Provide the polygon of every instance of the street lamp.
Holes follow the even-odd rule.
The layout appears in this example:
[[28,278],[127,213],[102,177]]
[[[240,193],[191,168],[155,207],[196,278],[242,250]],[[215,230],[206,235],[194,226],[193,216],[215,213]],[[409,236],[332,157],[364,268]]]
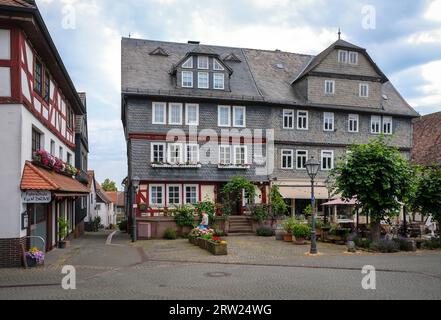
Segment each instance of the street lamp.
[[[334,186],[334,182],[330,175],[325,181],[325,185],[328,191],[328,202],[332,201],[331,200],[331,192]],[[331,217],[331,206],[327,206],[327,210],[325,211],[324,222],[326,225],[328,221],[328,217]]]
[[319,171],[320,167],[320,162],[313,157],[306,163],[307,172],[311,180],[311,200],[313,211],[312,221],[311,242],[311,247],[310,254],[314,255],[318,253],[317,246],[316,223],[316,203],[314,186],[315,184],[315,179]]
[[137,238],[136,217],[135,203],[136,201],[136,195],[138,191],[140,183],[140,179],[137,175],[132,180],[132,193],[131,191],[132,197],[132,209],[131,207],[132,213],[132,242],[136,242]]

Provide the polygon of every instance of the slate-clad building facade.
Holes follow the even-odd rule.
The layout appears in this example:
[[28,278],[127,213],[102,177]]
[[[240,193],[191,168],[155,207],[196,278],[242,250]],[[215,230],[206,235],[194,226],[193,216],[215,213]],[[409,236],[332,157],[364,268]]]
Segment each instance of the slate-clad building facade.
[[[317,200],[328,200],[328,194],[324,182],[330,171],[353,143],[364,143],[381,134],[392,137],[392,144],[409,157],[412,149],[412,119],[419,116],[406,102],[364,49],[340,39],[318,55],[312,56],[285,52],[201,45],[195,41],[185,44],[123,38],[122,43],[122,117],[128,148],[128,179],[140,178],[141,184],[136,198],[138,221],[164,215],[164,209],[208,199],[222,204],[221,187],[234,176],[243,176],[256,183],[257,197],[254,201],[266,203],[270,185],[278,185],[293,213],[301,214],[310,197],[309,181],[304,164],[313,156],[322,163],[317,190]],[[245,198],[233,214],[244,215]]]

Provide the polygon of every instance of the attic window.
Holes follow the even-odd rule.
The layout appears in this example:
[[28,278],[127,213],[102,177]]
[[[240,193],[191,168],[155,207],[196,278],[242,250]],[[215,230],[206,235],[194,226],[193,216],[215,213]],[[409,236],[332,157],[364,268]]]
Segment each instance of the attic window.
[[208,70],[209,68],[209,58],[205,56],[199,56],[198,59],[198,69]]
[[343,63],[347,63],[348,61],[348,51],[343,50],[339,50],[338,53],[338,62]]
[[190,58],[186,60],[182,66],[182,68],[188,69],[192,69],[193,67],[193,57],[190,57]]
[[222,71],[226,70],[224,68],[221,64],[217,59],[214,59],[214,67],[213,65],[214,70],[218,71]]
[[242,62],[234,53],[231,53],[229,54],[222,60],[226,61],[235,62],[239,63]]
[[349,52],[349,64],[356,65],[358,64],[358,53],[356,52]]
[[159,47],[157,48],[151,52],[150,53],[149,55],[156,56],[161,56],[168,57],[169,55],[167,51],[161,47]]
[[279,69],[284,69],[284,65],[282,63],[278,63],[277,65],[276,63],[276,68]]

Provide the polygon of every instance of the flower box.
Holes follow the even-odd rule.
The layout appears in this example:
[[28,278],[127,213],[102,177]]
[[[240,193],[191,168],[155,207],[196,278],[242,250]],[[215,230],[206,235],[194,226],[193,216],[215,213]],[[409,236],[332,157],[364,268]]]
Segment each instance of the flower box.
[[247,170],[251,168],[251,165],[218,165],[218,169],[225,170]]
[[215,242],[211,241],[207,241],[206,245],[209,252],[216,256],[227,255],[228,255],[227,244],[222,244]]
[[202,167],[202,165],[200,164],[152,164],[151,167],[154,168],[159,168],[176,169],[198,169]]

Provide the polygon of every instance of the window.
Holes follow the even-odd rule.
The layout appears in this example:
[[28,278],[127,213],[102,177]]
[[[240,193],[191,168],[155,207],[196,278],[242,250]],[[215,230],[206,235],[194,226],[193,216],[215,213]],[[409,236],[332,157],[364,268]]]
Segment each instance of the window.
[[37,59],[35,63],[34,74],[34,89],[37,93],[42,94],[43,78],[43,67],[40,61],[38,60]]
[[205,72],[199,72],[198,75],[198,88],[203,89],[208,89],[209,87],[209,73]]
[[183,158],[182,155],[182,145],[180,144],[170,144],[168,149],[169,151],[168,162],[171,164],[178,164],[182,163]]
[[304,150],[297,150],[296,153],[296,169],[299,170],[306,170],[306,164],[308,160],[308,151]]
[[69,106],[66,107],[67,117],[67,126],[69,129],[73,129],[74,123],[74,114],[72,110]]
[[50,143],[50,154],[53,156],[55,156],[55,141],[51,140]]
[[48,104],[50,101],[50,76],[48,72],[46,70],[44,78],[44,87],[43,98]]
[[339,50],[338,53],[338,62],[343,63],[347,63],[348,61],[348,51],[343,50]]
[[294,129],[295,117],[295,111],[293,110],[283,110],[283,128],[286,129]]
[[245,146],[234,146],[234,164],[237,165],[246,165],[247,159],[247,147]]
[[286,170],[295,168],[294,167],[293,164],[293,158],[294,154],[293,150],[282,150],[282,161],[281,168]]
[[220,146],[220,151],[219,153],[220,157],[219,161],[221,165],[230,165],[231,163],[231,146]]
[[356,52],[349,52],[349,64],[356,65],[358,64],[358,53]]
[[324,131],[334,131],[334,126],[335,118],[334,113],[325,112],[324,115]]
[[32,153],[34,153],[41,150],[41,145],[42,137],[41,133],[34,129],[32,129]]
[[185,186],[185,204],[196,204],[198,201],[198,186]]
[[326,80],[325,83],[325,94],[331,95],[335,94],[335,81],[333,80]]
[[381,116],[372,116],[371,119],[371,133],[374,134],[380,134],[381,132]]
[[186,145],[186,152],[185,159],[186,163],[193,164],[197,164],[199,161],[199,145],[195,145],[191,144],[192,145]]
[[172,206],[179,206],[181,203],[181,186],[179,185],[169,185],[168,188],[168,196],[167,203],[169,207]]
[[354,114],[350,114],[349,117],[348,127],[348,131],[351,133],[358,133],[359,131],[359,115]]
[[297,129],[300,130],[308,130],[309,125],[308,121],[309,115],[308,111],[298,111],[297,116]]
[[159,207],[164,206],[164,186],[162,185],[151,185],[150,188],[150,205],[153,206]]
[[322,161],[321,162],[323,171],[328,171],[334,169],[334,151],[322,151],[321,156]]
[[191,57],[187,59],[182,66],[182,68],[188,69],[192,69],[193,67],[193,57]]
[[182,87],[187,88],[193,88],[193,72],[189,71],[183,71],[182,74]]
[[224,71],[225,69],[220,62],[216,59],[212,60],[215,62],[213,62],[214,66],[213,64],[213,69],[216,71]]
[[230,106],[219,106],[218,109],[218,126],[221,127],[230,127],[231,125],[231,110]]
[[166,161],[166,144],[164,143],[153,143],[151,146],[151,162],[154,163],[165,163]]
[[199,105],[195,104],[187,104],[186,107],[186,125],[199,125]]
[[359,96],[365,98],[369,97],[369,85],[367,84],[360,84],[359,89]]
[[59,147],[59,159],[62,160],[63,160],[63,148],[61,147]]
[[217,90],[224,90],[225,88],[225,75],[221,73],[214,73],[213,78],[213,88]]
[[96,204],[96,210],[99,211],[101,210],[101,204]]
[[67,163],[70,165],[72,165],[72,153],[71,155],[68,151],[67,154]]
[[169,124],[172,125],[182,125],[183,107],[183,105],[178,103],[170,103],[169,108]]
[[383,133],[387,135],[391,135],[393,132],[393,118],[391,117],[383,117]]
[[233,107],[233,121],[234,127],[246,127],[246,108],[244,107],[240,107],[237,106]]
[[199,56],[198,59],[198,69],[208,70],[209,68],[209,58],[204,56]]
[[153,119],[152,123],[155,124],[166,124],[166,103],[153,103],[153,112],[152,110],[153,115]]

